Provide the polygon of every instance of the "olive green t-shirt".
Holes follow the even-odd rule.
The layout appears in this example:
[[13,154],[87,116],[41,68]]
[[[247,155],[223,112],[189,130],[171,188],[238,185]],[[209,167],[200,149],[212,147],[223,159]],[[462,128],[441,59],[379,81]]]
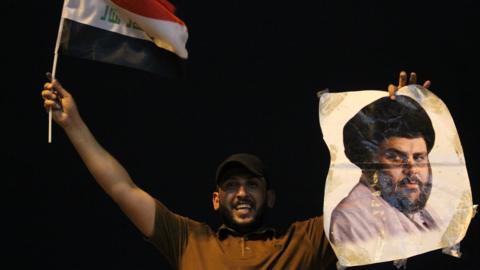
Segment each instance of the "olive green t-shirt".
[[192,269],[199,270],[205,269],[210,270],[226,270],[230,269],[253,270],[269,269],[274,270],[290,270],[325,269],[335,258],[334,254],[324,233],[322,216],[312,218],[305,221],[295,222],[286,229],[280,230],[265,227],[245,235],[240,235],[225,226],[220,227],[218,231],[213,231],[210,226],[173,213],[166,208],[163,204],[157,201],[156,206],[155,225],[154,234],[149,240],[157,247],[170,263],[174,269],[188,270]]

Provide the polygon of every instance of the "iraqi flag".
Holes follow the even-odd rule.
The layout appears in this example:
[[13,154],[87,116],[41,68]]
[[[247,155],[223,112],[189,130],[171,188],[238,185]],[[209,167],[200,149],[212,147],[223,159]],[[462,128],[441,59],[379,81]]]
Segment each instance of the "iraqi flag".
[[140,69],[160,74],[169,77],[177,77],[183,74],[183,61],[188,58],[188,53],[185,47],[188,37],[188,32],[184,22],[174,15],[175,7],[166,0],[65,0],[62,15],[61,36],[59,42],[59,52],[67,55]]

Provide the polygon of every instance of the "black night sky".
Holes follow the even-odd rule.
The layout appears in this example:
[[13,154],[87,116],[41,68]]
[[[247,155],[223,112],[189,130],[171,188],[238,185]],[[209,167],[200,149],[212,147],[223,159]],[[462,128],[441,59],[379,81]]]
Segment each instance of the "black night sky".
[[[186,23],[189,29],[187,72],[184,79],[168,79],[138,70],[60,55],[56,76],[74,96],[82,116],[100,143],[125,166],[137,184],[176,212],[215,226],[219,223],[211,207],[211,194],[216,166],[227,156],[236,152],[253,152],[266,161],[277,192],[277,207],[272,211],[271,222],[284,224],[322,213],[324,183],[330,159],[319,128],[317,91],[327,88],[334,92],[368,89],[386,89],[389,83],[396,83],[401,70],[418,72],[419,81],[432,80],[431,90],[445,102],[454,118],[463,146],[475,204],[479,202],[479,130],[476,123],[476,79],[480,71],[477,64],[477,48],[474,42],[478,35],[478,9],[472,0],[444,1],[241,1],[237,0],[207,1],[178,0],[178,14]],[[2,222],[3,242],[2,263],[13,269],[170,269],[160,253],[148,243],[114,203],[96,184],[60,128],[54,125],[53,144],[47,144],[47,115],[43,108],[40,92],[46,79],[44,74],[52,68],[53,52],[63,1],[9,1],[4,2],[2,42],[4,65],[2,105],[3,171]],[[443,254],[438,250],[408,259],[407,269],[476,269],[480,255],[480,225],[478,215],[472,222],[461,246],[463,256],[460,260]],[[390,262],[352,269],[396,269]]]

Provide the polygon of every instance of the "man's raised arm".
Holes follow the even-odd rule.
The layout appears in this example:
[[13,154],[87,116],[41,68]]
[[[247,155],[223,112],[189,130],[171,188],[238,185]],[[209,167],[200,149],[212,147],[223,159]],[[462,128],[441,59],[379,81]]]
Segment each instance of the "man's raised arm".
[[152,236],[154,228],[155,204],[155,200],[147,193],[138,187],[133,181],[123,166],[109,153],[99,144],[82,119],[79,113],[73,97],[55,80],[51,83],[46,83],[42,92],[42,96],[44,100],[44,106],[47,110],[52,107],[54,121],[62,127],[90,172],[98,183],[104,190],[119,206],[128,217],[144,235],[148,237]]

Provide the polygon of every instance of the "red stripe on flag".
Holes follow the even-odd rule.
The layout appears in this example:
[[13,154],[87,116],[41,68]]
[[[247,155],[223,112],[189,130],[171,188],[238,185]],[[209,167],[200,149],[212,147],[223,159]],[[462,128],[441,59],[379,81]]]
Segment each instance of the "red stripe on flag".
[[162,3],[171,13],[175,13],[176,8],[175,7],[174,5],[167,0],[156,0]]
[[145,17],[156,19],[169,21],[184,25],[186,24],[174,15],[175,7],[171,3],[166,0],[142,0],[138,1],[124,0],[110,0],[114,3],[120,7],[129,11]]

